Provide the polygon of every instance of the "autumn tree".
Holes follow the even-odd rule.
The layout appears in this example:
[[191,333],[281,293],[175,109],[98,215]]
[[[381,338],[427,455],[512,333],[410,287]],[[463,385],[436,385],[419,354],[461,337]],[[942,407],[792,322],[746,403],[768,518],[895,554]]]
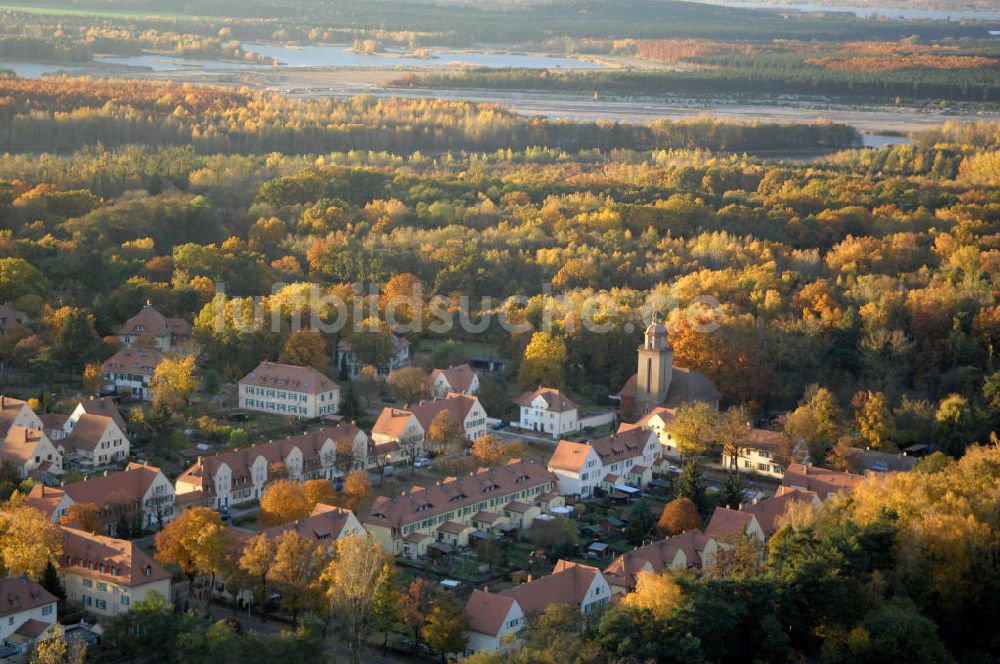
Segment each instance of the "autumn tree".
[[442,595],[435,602],[422,632],[423,637],[426,642],[434,651],[444,655],[463,652],[468,641],[466,634],[469,624],[469,617],[466,613],[463,606],[450,596]]
[[811,458],[818,461],[825,458],[827,451],[835,444],[841,429],[841,412],[835,396],[828,389],[813,385],[807,390],[804,400],[787,418],[784,432],[794,439],[800,439],[806,442]]
[[638,573],[635,591],[626,595],[620,603],[625,607],[650,611],[655,617],[663,619],[669,618],[680,606],[684,599],[683,592],[669,571],[660,574],[644,570]]
[[71,307],[62,307],[47,318],[47,323],[52,329],[52,350],[55,357],[66,369],[72,372],[82,371],[88,361],[97,360],[101,351],[100,339],[96,332],[94,317],[89,311]]
[[384,589],[391,579],[391,564],[382,552],[381,547],[374,538],[367,534],[347,537],[337,541],[336,553],[323,572],[322,579],[326,586],[326,595],[331,614],[338,629],[346,638],[351,654],[351,664],[358,664],[361,660],[362,647],[372,628],[378,599],[384,594]]
[[325,341],[319,331],[308,329],[302,329],[294,332],[289,336],[283,347],[279,358],[280,362],[297,366],[311,367],[322,373],[326,372],[330,362]]
[[371,497],[371,487],[368,473],[365,471],[355,471],[347,475],[344,480],[344,485],[342,491],[347,508],[356,511]]
[[371,365],[375,367],[387,367],[394,352],[394,345],[393,336],[387,324],[376,318],[368,318],[363,321],[352,330],[349,336],[352,352],[357,362],[362,365]]
[[190,397],[198,387],[198,381],[196,375],[196,358],[193,354],[176,357],[167,357],[157,366],[151,384],[153,391],[155,404],[175,408],[187,405]]
[[722,454],[730,459],[730,467],[738,472],[738,458],[740,450],[749,441],[752,429],[750,422],[750,414],[745,406],[734,406],[719,416],[714,428],[714,438],[716,442],[722,449]]
[[160,563],[177,565],[188,578],[189,584],[189,594],[194,595],[194,581],[197,575],[209,575],[211,581],[204,599],[206,606],[217,575],[223,568],[230,548],[231,536],[228,529],[223,523],[218,512],[206,507],[194,507],[183,512],[175,519],[166,525],[156,536],[156,558]]
[[68,525],[95,534],[106,534],[106,528],[105,517],[98,505],[91,503],[74,503],[67,508],[66,512],[60,519],[61,524]]
[[100,364],[96,363],[88,363],[83,367],[82,378],[82,387],[84,392],[88,394],[95,395],[102,393],[105,387],[104,374],[103,370]]
[[472,455],[485,466],[490,467],[500,465],[509,459],[518,457],[523,451],[523,444],[519,441],[507,442],[494,435],[485,435],[473,441],[470,451]]
[[450,411],[442,410],[432,420],[425,437],[426,443],[435,451],[437,455],[445,459],[449,456],[456,453],[464,447],[465,439],[460,425]]
[[700,466],[696,460],[692,459],[685,464],[677,480],[676,490],[678,497],[685,497],[692,501],[697,507],[700,514],[704,514],[708,510],[708,505],[705,493],[704,484],[704,480]]
[[423,636],[423,630],[427,623],[434,605],[440,594],[432,583],[419,576],[398,593],[397,604],[401,624],[409,629],[418,648]]
[[366,407],[370,408],[382,389],[383,381],[375,365],[367,364],[361,368],[356,379],[351,383],[357,396],[364,401]]
[[861,438],[868,447],[876,450],[893,449],[892,441],[895,430],[895,422],[885,396],[882,392],[857,392],[852,401],[855,411],[855,423]]
[[305,609],[311,608],[320,609],[323,590],[320,580],[328,561],[327,549],[299,535],[298,531],[292,529],[284,532],[278,537],[274,561],[271,570],[271,580],[281,591],[281,605],[292,614],[293,623],[297,624],[299,615]]
[[304,494],[302,484],[291,480],[281,479],[270,483],[260,499],[260,522],[265,528],[295,521],[306,517],[311,509]]
[[8,576],[26,574],[33,578],[40,578],[49,561],[61,554],[62,532],[49,519],[44,513],[23,503],[23,499],[10,499],[0,513],[0,570]]
[[301,489],[305,502],[307,514],[312,512],[316,505],[321,504],[330,505],[334,505],[337,498],[336,491],[331,482],[325,479],[312,479],[301,483]]
[[258,584],[256,595],[258,599],[258,604],[263,605],[267,602],[269,596],[267,590],[269,575],[273,565],[277,550],[277,544],[276,540],[263,533],[259,533],[250,539],[243,548],[242,552],[237,562],[239,568]]
[[544,332],[535,332],[524,351],[524,355],[519,368],[518,381],[523,389],[534,389],[540,386],[558,388],[562,386],[563,379],[562,374],[567,356],[567,351],[565,343],[562,338],[552,333]]
[[685,456],[698,456],[707,452],[713,442],[715,434],[715,427],[718,420],[718,413],[710,404],[703,402],[685,403],[677,408],[674,419],[670,427],[670,433],[677,442],[677,446],[680,453]]
[[391,396],[405,404],[417,403],[427,393],[429,377],[423,369],[413,366],[408,366],[392,371],[386,381],[386,386]]
[[658,531],[669,536],[677,535],[690,530],[701,528],[701,519],[696,504],[688,497],[679,497],[666,504],[663,509],[657,524]]

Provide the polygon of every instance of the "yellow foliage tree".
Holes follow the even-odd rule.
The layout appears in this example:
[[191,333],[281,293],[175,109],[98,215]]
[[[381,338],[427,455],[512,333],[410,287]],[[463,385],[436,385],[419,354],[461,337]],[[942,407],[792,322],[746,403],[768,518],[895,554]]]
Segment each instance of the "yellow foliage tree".
[[683,600],[683,594],[680,587],[668,571],[660,575],[645,570],[639,572],[635,591],[625,596],[621,602],[623,606],[639,609],[649,610],[656,618],[663,619],[668,618]]
[[194,355],[187,355],[173,358],[165,358],[156,369],[152,382],[155,403],[173,407],[186,406],[191,395],[198,387],[198,381],[195,374],[196,368],[196,359]]
[[9,576],[25,574],[34,578],[39,578],[49,561],[57,557],[61,552],[62,533],[43,512],[25,505],[20,501],[12,500],[7,503],[0,515],[0,567]]
[[288,480],[278,480],[269,484],[260,501],[260,521],[263,526],[268,527],[282,524],[301,519],[308,515],[312,508],[308,505],[301,483]]

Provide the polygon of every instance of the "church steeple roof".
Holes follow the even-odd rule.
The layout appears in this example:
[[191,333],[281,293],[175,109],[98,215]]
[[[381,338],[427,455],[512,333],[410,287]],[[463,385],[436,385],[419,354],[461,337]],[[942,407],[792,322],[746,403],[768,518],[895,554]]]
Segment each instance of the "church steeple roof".
[[652,316],[652,320],[645,332],[645,337],[644,348],[650,350],[665,350],[669,348],[669,338],[667,329],[662,320],[661,314],[656,310]]

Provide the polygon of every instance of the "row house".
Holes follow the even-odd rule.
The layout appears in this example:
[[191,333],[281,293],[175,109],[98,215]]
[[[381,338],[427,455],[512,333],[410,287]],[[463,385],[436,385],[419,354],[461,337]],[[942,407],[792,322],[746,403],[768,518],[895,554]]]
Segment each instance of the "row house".
[[747,440],[739,446],[737,457],[724,454],[722,458],[722,468],[750,472],[777,479],[781,479],[785,471],[783,465],[776,460],[782,454],[787,454],[794,458],[806,456],[804,441],[795,442],[783,432],[752,428]]
[[661,446],[661,458],[676,460],[682,458],[677,443],[671,432],[677,409],[658,406],[653,408],[641,418],[633,423],[620,423],[618,431],[621,433],[636,428],[646,429],[655,433]]
[[153,397],[152,383],[157,367],[167,358],[161,351],[150,348],[123,348],[102,363],[101,368],[103,378],[108,389],[117,394],[128,395],[140,400],[151,401]]
[[467,634],[468,641],[463,656],[470,656],[479,652],[493,652],[501,648],[501,639],[508,634],[519,635],[530,619],[540,614],[549,606],[563,604],[577,607],[585,618],[593,616],[609,603],[611,596],[610,586],[599,569],[591,566],[560,560],[549,575],[532,580],[498,593],[493,593],[483,590],[475,590],[466,603],[465,609],[469,619]]
[[45,434],[41,428],[25,428],[14,424],[8,429],[0,445],[0,463],[9,463],[17,469],[22,479],[32,476],[40,477],[48,481],[63,474],[63,453]]
[[105,515],[108,525],[108,534],[113,534],[119,518],[130,519],[145,530],[158,530],[175,517],[175,488],[159,468],[147,464],[129,463],[125,471],[86,478],[82,481],[55,487],[48,487],[41,484],[34,485],[28,495],[27,504],[43,512],[55,523],[59,523],[73,504],[89,504],[97,506]]
[[402,458],[413,458],[425,454],[425,430],[413,412],[409,410],[391,407],[384,407],[372,428],[372,438],[376,452],[391,460],[396,453]]
[[[392,335],[392,353],[387,364],[375,368],[380,376],[388,376],[391,372],[403,367],[408,366],[411,362],[411,344],[406,338]],[[357,378],[364,366],[353,351],[351,343],[348,339],[343,339],[338,342],[337,353],[337,364],[342,374],[353,380]]]
[[302,418],[314,418],[334,415],[338,412],[340,400],[340,388],[335,382],[314,368],[264,361],[240,380],[238,386],[239,405],[242,409],[277,415],[287,415]]
[[127,321],[117,332],[118,337],[125,348],[150,348],[162,351],[168,351],[180,342],[190,338],[192,329],[190,323],[183,319],[165,317],[148,303],[138,313]]
[[290,479],[297,481],[321,478],[332,480],[341,474],[337,467],[337,441],[345,436],[357,441],[356,426],[322,428],[317,431],[263,444],[201,457],[176,480],[175,487],[179,502],[197,502],[219,510],[227,509],[231,506],[260,499],[265,489],[269,476],[279,463]]
[[485,435],[487,430],[487,413],[479,401],[478,397],[452,393],[441,399],[425,402],[409,408],[420,424],[424,432],[429,432],[434,419],[443,412],[447,413],[460,428],[465,439],[471,442]]
[[577,404],[558,389],[539,386],[536,390],[523,393],[515,402],[519,408],[519,419],[516,424],[519,428],[536,432],[549,434],[554,438],[580,430]]
[[563,495],[591,496],[597,488],[610,492],[616,484],[642,488],[652,479],[652,468],[661,456],[660,444],[655,433],[644,428],[635,428],[586,442],[560,441],[547,464],[549,470],[556,474],[559,479],[559,493]]
[[428,380],[428,390],[432,398],[441,399],[452,393],[470,395],[475,395],[479,388],[480,382],[477,374],[468,363],[455,366],[450,366],[446,369],[434,369],[431,373]]
[[150,593],[156,593],[165,598],[170,599],[171,575],[134,542],[95,534],[65,526],[59,526],[62,536],[62,551],[57,560],[58,574],[69,601],[81,603],[88,612],[109,617],[128,612],[134,604],[146,600]]
[[742,506],[736,510],[723,507],[716,508],[705,530],[705,535],[717,541],[722,548],[729,548],[742,536],[755,538],[764,544],[778,531],[780,518],[787,512],[791,503],[800,503],[818,506],[821,500],[815,492],[798,489],[786,489],[774,497],[751,504]]
[[454,530],[463,531],[456,526],[477,528],[488,519],[487,514],[502,515],[509,521],[514,513],[521,513],[520,527],[529,528],[539,512],[521,512],[521,505],[533,505],[549,509],[563,505],[561,498],[551,498],[557,484],[557,477],[538,463],[514,459],[500,467],[492,469],[482,468],[476,472],[459,478],[451,477],[430,487],[415,486],[396,497],[379,496],[375,501],[362,524],[379,542],[387,555],[425,556],[428,546],[438,543],[450,544],[450,536]]
[[33,643],[43,639],[56,623],[57,613],[57,598],[32,579],[22,575],[0,579],[0,644],[9,643],[22,653]]
[[605,568],[604,575],[614,593],[625,594],[635,591],[639,574],[643,572],[661,574],[667,571],[697,570],[701,571],[715,566],[718,544],[716,540],[706,535],[699,529],[693,529],[680,534],[639,547],[617,557]]

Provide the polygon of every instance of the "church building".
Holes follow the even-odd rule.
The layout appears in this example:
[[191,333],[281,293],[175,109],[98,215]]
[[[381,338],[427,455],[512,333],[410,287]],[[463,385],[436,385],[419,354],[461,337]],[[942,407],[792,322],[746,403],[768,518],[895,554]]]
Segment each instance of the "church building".
[[652,321],[645,331],[644,342],[638,349],[638,360],[637,373],[630,377],[619,393],[623,418],[628,421],[640,418],[656,407],[675,408],[685,403],[706,402],[717,408],[720,394],[712,381],[702,374],[689,369],[673,366],[673,350],[670,344],[667,330],[659,313],[655,311]]

